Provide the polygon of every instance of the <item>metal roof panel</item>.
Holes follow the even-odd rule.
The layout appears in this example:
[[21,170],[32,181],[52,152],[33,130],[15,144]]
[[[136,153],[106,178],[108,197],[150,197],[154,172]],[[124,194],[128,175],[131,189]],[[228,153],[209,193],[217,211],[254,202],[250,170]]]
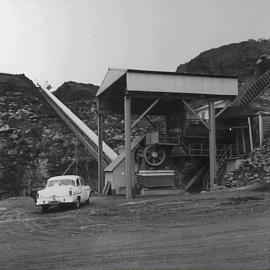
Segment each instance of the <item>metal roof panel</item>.
[[98,96],[105,91],[110,86],[116,81],[124,75],[127,71],[126,69],[111,69],[109,68],[96,94],[96,96]]

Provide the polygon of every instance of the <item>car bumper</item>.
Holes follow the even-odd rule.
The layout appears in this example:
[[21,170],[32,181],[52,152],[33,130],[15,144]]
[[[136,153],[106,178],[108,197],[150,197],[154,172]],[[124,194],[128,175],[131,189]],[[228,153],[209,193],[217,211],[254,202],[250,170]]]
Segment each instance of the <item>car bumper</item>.
[[62,197],[52,198],[48,197],[50,198],[38,198],[36,204],[38,206],[46,205],[51,206],[63,204],[67,204],[75,202],[74,198],[72,197]]

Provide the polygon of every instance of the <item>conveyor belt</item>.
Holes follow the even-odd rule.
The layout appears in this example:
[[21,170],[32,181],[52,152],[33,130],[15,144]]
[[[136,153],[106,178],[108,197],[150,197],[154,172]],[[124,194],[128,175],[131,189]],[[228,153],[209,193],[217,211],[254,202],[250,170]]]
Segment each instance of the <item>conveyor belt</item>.
[[[98,136],[82,121],[69,109],[54,95],[49,91],[40,87],[40,91],[42,95],[46,101],[55,111],[73,132],[81,142],[93,156],[98,161]],[[103,141],[103,150],[104,156],[103,154],[104,161],[106,165],[110,164],[114,160],[115,160],[117,156],[116,152],[112,149]]]

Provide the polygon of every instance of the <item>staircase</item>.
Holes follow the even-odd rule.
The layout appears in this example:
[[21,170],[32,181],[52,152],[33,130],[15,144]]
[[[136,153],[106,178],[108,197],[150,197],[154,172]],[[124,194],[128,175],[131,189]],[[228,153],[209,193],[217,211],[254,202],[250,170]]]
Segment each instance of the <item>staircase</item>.
[[189,185],[188,184],[191,180],[197,173],[202,166],[202,161],[198,159],[194,159],[187,157],[186,159],[185,157],[184,165],[182,170],[181,173],[183,176],[182,181],[185,186]]
[[268,70],[262,75],[252,84],[247,86],[246,90],[243,90],[241,94],[236,98],[233,104],[233,106],[241,106],[250,104],[253,101],[263,93],[265,89],[267,89],[270,85],[270,70]]
[[192,186],[198,182],[207,171],[209,171],[209,167],[208,164],[203,164],[199,170],[197,172],[190,180],[185,186],[185,190],[188,191],[189,191]]
[[[220,179],[222,176],[225,170],[226,166],[226,159],[229,158],[232,152],[232,145],[224,145],[224,147],[218,152],[217,157],[217,179]],[[206,190],[210,190],[210,171],[209,168],[203,178],[203,189]]]

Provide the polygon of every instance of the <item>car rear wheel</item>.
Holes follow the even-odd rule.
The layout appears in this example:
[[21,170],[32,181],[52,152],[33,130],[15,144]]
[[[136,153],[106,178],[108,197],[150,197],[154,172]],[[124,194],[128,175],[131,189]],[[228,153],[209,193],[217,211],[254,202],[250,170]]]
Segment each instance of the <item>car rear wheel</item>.
[[78,197],[74,205],[76,209],[79,209],[80,207],[80,200]]
[[48,211],[49,207],[48,205],[42,205],[41,207],[41,211],[42,213],[46,213]]

